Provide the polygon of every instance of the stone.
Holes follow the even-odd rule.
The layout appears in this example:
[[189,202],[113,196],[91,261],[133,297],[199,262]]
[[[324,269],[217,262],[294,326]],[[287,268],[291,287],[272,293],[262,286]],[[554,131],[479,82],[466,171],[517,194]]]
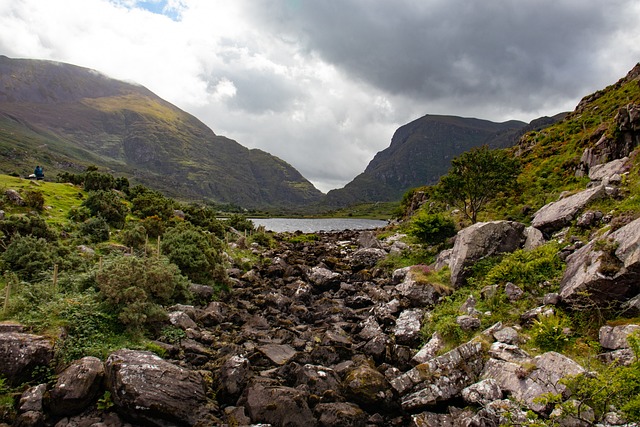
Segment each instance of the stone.
[[609,326],[604,326],[599,329],[599,341],[601,346],[606,349],[613,350],[628,348],[631,348],[626,338],[630,335],[640,331],[640,325],[625,325],[621,326],[617,326],[613,327]]
[[605,364],[613,364],[623,366],[628,366],[636,362],[637,360],[636,356],[633,350],[629,348],[624,348],[618,350],[602,353],[597,356],[600,361]]
[[578,218],[576,222],[576,226],[583,228],[589,228],[595,226],[603,217],[602,212],[598,211],[587,211]]
[[514,302],[521,299],[524,294],[524,291],[519,287],[510,282],[507,282],[505,286],[505,294],[506,294],[509,301]]
[[343,382],[343,388],[345,396],[351,401],[357,404],[366,410],[378,411],[382,408],[387,407],[393,396],[390,391],[389,383],[384,375],[368,364],[364,363],[348,371]]
[[105,374],[104,366],[101,360],[95,357],[85,357],[75,361],[59,375],[55,383],[49,392],[48,396],[47,405],[53,414],[60,416],[68,416],[77,414],[81,412],[90,405],[97,400],[103,388],[103,382]]
[[494,338],[499,342],[514,345],[520,343],[520,337],[518,333],[514,328],[510,327],[505,327],[493,333]]
[[224,322],[227,317],[229,310],[228,306],[224,303],[216,301],[212,301],[214,302],[209,303],[205,309],[197,313],[196,320],[205,326],[212,326],[217,325]]
[[275,426],[308,427],[317,427],[317,422],[312,412],[307,403],[307,394],[302,391],[293,388],[282,386],[255,383],[247,387],[238,402],[238,406],[244,406],[247,416],[251,419],[252,423],[264,423],[271,424]]
[[416,411],[448,400],[460,394],[463,389],[476,382],[483,368],[483,356],[482,345],[478,342],[469,342],[413,368],[404,374],[391,381],[391,385],[400,397],[402,408],[407,411]]
[[256,348],[263,354],[272,362],[277,365],[282,365],[286,363],[294,357],[298,353],[295,349],[290,346],[286,344],[282,345],[276,344],[267,344]]
[[173,311],[168,314],[169,321],[172,325],[177,327],[183,330],[192,329],[197,329],[198,327],[196,323],[185,313],[181,311]]
[[5,190],[5,196],[9,202],[17,206],[22,206],[24,205],[24,201],[19,192],[13,189],[9,189]]
[[421,322],[424,314],[421,309],[410,309],[402,312],[398,318],[394,329],[394,333],[397,343],[401,344],[412,345],[416,343],[420,338]]
[[325,427],[342,426],[347,427],[366,427],[368,416],[361,408],[354,404],[346,402],[335,402],[333,403],[322,403],[315,406],[314,412],[318,420],[318,427]]
[[558,305],[560,302],[560,295],[557,293],[547,293],[549,294],[545,294],[542,301],[544,305]]
[[339,287],[341,275],[326,268],[316,266],[311,269],[308,278],[310,283],[316,288],[320,291],[325,291],[335,287],[337,288]]
[[371,247],[369,248],[363,248],[358,250],[352,254],[350,262],[352,269],[357,270],[374,267],[378,262],[383,259],[387,256],[387,252],[380,248]]
[[375,234],[371,231],[364,231],[359,233],[356,239],[357,243],[360,248],[373,248],[382,249],[382,245],[380,241],[376,238]]
[[477,317],[466,315],[461,315],[456,318],[456,322],[460,327],[464,331],[470,331],[478,329],[481,325],[481,321]]
[[7,380],[9,385],[16,386],[30,379],[31,372],[38,366],[48,366],[53,357],[53,346],[50,340],[42,336],[30,334],[14,332],[0,333],[0,375],[4,376]]
[[160,426],[167,426],[171,424],[193,426],[206,411],[207,398],[204,380],[200,373],[179,367],[162,359],[151,352],[123,349],[110,354],[105,363],[106,386],[117,409],[128,417],[143,423]]
[[402,282],[395,287],[396,292],[402,297],[407,299],[411,307],[425,308],[435,305],[440,295],[433,285],[416,280],[416,273],[412,271],[409,271]]
[[546,241],[542,232],[534,227],[530,226],[525,228],[524,233],[525,238],[525,242],[522,248],[529,251],[543,245]]
[[629,159],[627,156],[622,158],[613,160],[609,162],[602,164],[592,166],[589,170],[589,178],[593,181],[609,181],[612,177],[616,175],[620,175],[628,171],[629,167],[628,165]]
[[328,401],[334,400],[331,396],[340,388],[340,379],[336,372],[333,369],[318,365],[306,364],[296,371],[296,387],[304,385],[309,392],[312,395],[329,397]]
[[236,402],[238,398],[251,377],[251,368],[250,361],[245,357],[241,355],[233,355],[225,360],[220,370],[219,377],[219,382],[222,393],[220,393],[219,397],[226,401]]
[[467,269],[477,261],[486,257],[503,253],[512,252],[521,247],[524,242],[524,225],[513,221],[494,221],[478,223],[459,231],[452,251],[450,264],[451,274],[451,285],[457,288],[464,284],[468,273]]
[[599,186],[594,188],[588,189],[548,204],[539,209],[534,215],[532,226],[540,230],[545,234],[549,234],[554,232],[569,224],[574,218],[585,206],[594,201],[605,197],[605,186]]
[[413,356],[412,361],[416,364],[422,364],[435,357],[440,350],[444,347],[444,341],[440,334],[436,330],[432,335],[429,341]]
[[494,401],[502,398],[502,391],[496,381],[491,379],[487,379],[471,385],[462,390],[461,395],[465,402],[469,404],[474,404],[485,405],[492,401]]
[[473,295],[471,293],[459,309],[459,313],[470,315],[475,314],[478,312],[475,308],[477,302]]
[[43,399],[47,388],[47,384],[42,384],[30,387],[21,395],[20,400],[18,406],[18,410],[20,413],[33,412],[38,412],[43,413],[44,409]]
[[497,359],[504,361],[510,362],[519,363],[527,362],[531,360],[531,356],[525,351],[516,345],[509,344],[501,342],[494,342],[491,346],[488,352],[491,357]]

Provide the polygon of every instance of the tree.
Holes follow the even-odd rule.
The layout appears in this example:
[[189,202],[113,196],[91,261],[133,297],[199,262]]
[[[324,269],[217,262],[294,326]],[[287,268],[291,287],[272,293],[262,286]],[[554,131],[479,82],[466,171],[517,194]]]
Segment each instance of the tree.
[[477,214],[485,205],[488,201],[495,197],[501,192],[514,188],[520,169],[520,164],[519,160],[510,156],[505,150],[491,149],[487,145],[468,151],[453,159],[451,168],[447,174],[441,178],[436,189],[438,196],[442,199],[461,209],[464,213],[473,223],[477,222]]

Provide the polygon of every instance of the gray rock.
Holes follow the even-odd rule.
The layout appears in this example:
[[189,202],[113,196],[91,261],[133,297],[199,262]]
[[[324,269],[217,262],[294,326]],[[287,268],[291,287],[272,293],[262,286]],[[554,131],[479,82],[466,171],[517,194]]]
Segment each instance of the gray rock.
[[599,341],[601,346],[606,349],[615,350],[626,348],[631,348],[626,338],[632,334],[640,331],[640,325],[625,325],[621,326],[617,326],[613,327],[609,326],[604,326],[599,329]]
[[619,159],[613,160],[607,163],[592,166],[589,170],[589,178],[593,181],[609,181],[612,177],[616,175],[620,175],[626,172],[628,168],[627,164],[629,160],[628,156]]
[[9,189],[5,190],[5,195],[8,201],[13,204],[17,206],[22,206],[24,205],[24,201],[20,194],[15,190],[13,189]]
[[360,248],[373,248],[382,249],[382,245],[380,241],[376,237],[374,233],[370,231],[364,231],[360,232],[356,240],[356,241]]
[[519,287],[510,282],[507,282],[505,286],[505,293],[510,301],[513,302],[521,299],[524,294],[524,291]]
[[192,329],[197,329],[198,327],[196,323],[185,313],[181,311],[173,311],[168,314],[169,320],[172,325],[177,327],[183,330]]
[[607,364],[612,364],[624,366],[628,366],[637,361],[636,355],[632,349],[628,348],[624,348],[622,349],[613,351],[599,354],[598,358],[602,363]]
[[567,225],[572,221],[579,211],[583,209],[588,204],[598,199],[605,197],[605,186],[599,186],[594,188],[588,189],[573,195],[548,204],[544,206],[534,214],[532,226],[540,230],[544,233],[551,233],[558,230]]
[[525,242],[522,249],[528,250],[532,250],[538,247],[543,245],[546,241],[542,232],[534,227],[530,226],[525,228],[524,234],[525,236]]
[[335,426],[354,427],[366,427],[368,415],[360,408],[354,404],[346,402],[336,402],[334,403],[322,403],[315,406],[314,412],[318,420],[319,427],[331,427]]
[[476,382],[479,375],[483,368],[483,353],[481,344],[477,342],[470,342],[460,346],[441,356],[437,357],[417,366],[395,379],[391,381],[391,386],[399,394],[402,408],[408,411],[413,411],[440,403],[459,395],[464,388]]
[[518,333],[514,328],[510,327],[505,327],[493,333],[494,338],[499,342],[514,345],[520,343],[520,337]]
[[243,395],[238,402],[238,405],[244,406],[245,410],[252,423],[267,423],[276,426],[307,427],[313,427],[317,426],[317,422],[312,412],[307,403],[307,394],[294,388],[256,383],[247,387]]
[[548,352],[532,359],[531,368],[524,368],[518,363],[509,362],[492,358],[488,360],[481,375],[481,379],[494,379],[503,391],[507,392],[515,399],[522,402],[525,406],[537,412],[544,412],[548,408],[536,399],[540,396],[551,392],[556,393],[565,391],[566,387],[559,383],[560,379],[566,376],[584,373],[584,369],[574,361],[558,353]]
[[395,287],[396,292],[402,297],[406,298],[411,306],[423,308],[435,305],[440,295],[433,285],[419,281],[416,281],[416,273],[409,271],[402,282]]
[[18,411],[21,413],[32,412],[38,412],[43,413],[44,409],[43,400],[47,387],[47,384],[42,384],[30,387],[21,395],[20,400],[18,407]]
[[154,426],[185,425],[190,426],[195,425],[206,410],[205,406],[207,402],[205,385],[201,374],[174,365],[149,352],[124,349],[112,353],[105,363],[106,385],[118,410],[126,416]]
[[339,286],[341,275],[326,268],[317,266],[312,268],[308,276],[310,283],[321,290],[326,290],[334,286]]
[[422,364],[435,357],[438,352],[444,347],[444,342],[441,336],[438,332],[434,332],[431,337],[429,341],[413,356],[412,361],[417,364]]
[[478,329],[481,325],[481,321],[477,317],[466,315],[461,315],[456,318],[456,322],[460,327],[464,331],[470,331]]
[[527,352],[523,350],[519,347],[515,345],[500,342],[496,342],[491,345],[488,353],[492,358],[497,359],[504,361],[510,362],[519,363],[527,362],[531,360],[531,356]]
[[521,247],[524,242],[524,225],[516,222],[508,221],[495,221],[491,222],[477,223],[458,232],[455,244],[452,251],[450,264],[451,274],[451,285],[457,288],[464,284],[467,274],[467,268],[480,259],[501,253],[512,252]]
[[543,304],[546,305],[557,305],[560,301],[560,295],[557,293],[549,293],[544,295],[543,300]]
[[335,400],[335,395],[340,387],[340,379],[338,375],[333,369],[318,365],[306,364],[297,370],[296,379],[296,387],[304,385],[310,394],[323,397],[325,402]]
[[[566,401],[563,405],[563,408],[557,408],[553,410],[548,418],[562,427],[588,427],[594,425],[593,421],[595,420],[595,413],[593,409],[587,405],[574,399]],[[568,410],[569,414],[564,413],[564,409]]]
[[454,249],[445,249],[438,254],[435,262],[433,266],[435,270],[439,270],[446,266],[449,267],[453,250]]
[[366,410],[378,411],[382,408],[388,407],[393,397],[387,380],[384,375],[368,364],[364,363],[355,367],[348,372],[343,382],[343,388],[345,396],[349,400],[357,404]]
[[477,314],[477,310],[475,308],[477,302],[473,295],[471,293],[459,309],[459,313],[470,315]]
[[214,293],[214,289],[210,286],[192,283],[188,286],[190,291],[194,296],[194,299],[200,304],[205,304],[213,299]]
[[28,380],[34,368],[38,366],[48,366],[53,357],[53,345],[47,338],[40,336],[31,334],[12,332],[0,333],[0,375],[4,376],[10,385],[16,386]]
[[576,222],[576,226],[584,228],[589,228],[596,225],[603,217],[602,212],[598,211],[587,211],[581,215]]
[[85,357],[75,361],[59,375],[55,383],[52,387],[49,393],[48,406],[55,415],[64,416],[74,415],[81,412],[96,400],[103,389],[103,383],[105,372],[103,363],[97,357]]
[[350,263],[353,269],[359,269],[370,268],[376,265],[379,261],[383,259],[387,256],[387,252],[383,249],[371,247],[372,248],[364,248],[358,250],[352,254]]
[[219,380],[221,391],[220,397],[226,401],[229,400],[235,402],[242,392],[251,375],[251,368],[249,360],[245,357],[241,355],[233,355],[226,360],[220,369]]
[[416,343],[420,338],[421,322],[424,314],[422,310],[418,309],[410,309],[402,312],[398,318],[394,329],[394,333],[397,343],[401,344],[412,345]]
[[496,381],[492,379],[487,379],[471,385],[462,390],[461,394],[466,403],[471,404],[476,404],[485,405],[492,401],[494,401],[502,398],[502,391]]
[[200,323],[205,326],[212,326],[217,325],[224,322],[227,317],[229,310],[228,306],[221,302],[215,301],[210,303],[209,303],[205,309],[201,311],[198,311],[196,320]]
[[272,362],[277,365],[282,365],[286,363],[294,357],[297,353],[295,349],[288,345],[270,344],[260,346],[256,349],[266,356]]

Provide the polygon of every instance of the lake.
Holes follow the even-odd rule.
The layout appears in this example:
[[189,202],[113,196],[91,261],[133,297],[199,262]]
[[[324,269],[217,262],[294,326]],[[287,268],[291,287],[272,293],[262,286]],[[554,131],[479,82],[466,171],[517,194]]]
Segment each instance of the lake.
[[334,231],[351,230],[372,229],[388,226],[388,221],[379,220],[348,218],[320,218],[316,219],[302,218],[258,218],[260,219],[250,218],[257,228],[257,226],[264,226],[266,230],[276,232],[290,232],[301,231],[304,233],[310,233],[324,231]]

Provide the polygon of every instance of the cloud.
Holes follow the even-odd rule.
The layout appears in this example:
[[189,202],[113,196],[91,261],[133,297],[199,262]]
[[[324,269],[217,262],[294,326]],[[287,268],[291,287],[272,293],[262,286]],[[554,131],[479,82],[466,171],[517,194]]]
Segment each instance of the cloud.
[[491,0],[483,2],[460,0],[349,0],[306,1],[286,0],[89,0],[0,0],[0,54],[62,61],[96,69],[118,79],[137,82],[207,123],[217,134],[227,136],[248,147],[261,149],[285,159],[323,191],[342,186],[362,171],[377,152],[387,147],[396,128],[425,114],[452,114],[500,121],[514,118],[527,120],[573,108],[581,97],[618,80],[640,59],[640,7],[635,0],[588,2],[581,0],[545,0],[531,1]]

